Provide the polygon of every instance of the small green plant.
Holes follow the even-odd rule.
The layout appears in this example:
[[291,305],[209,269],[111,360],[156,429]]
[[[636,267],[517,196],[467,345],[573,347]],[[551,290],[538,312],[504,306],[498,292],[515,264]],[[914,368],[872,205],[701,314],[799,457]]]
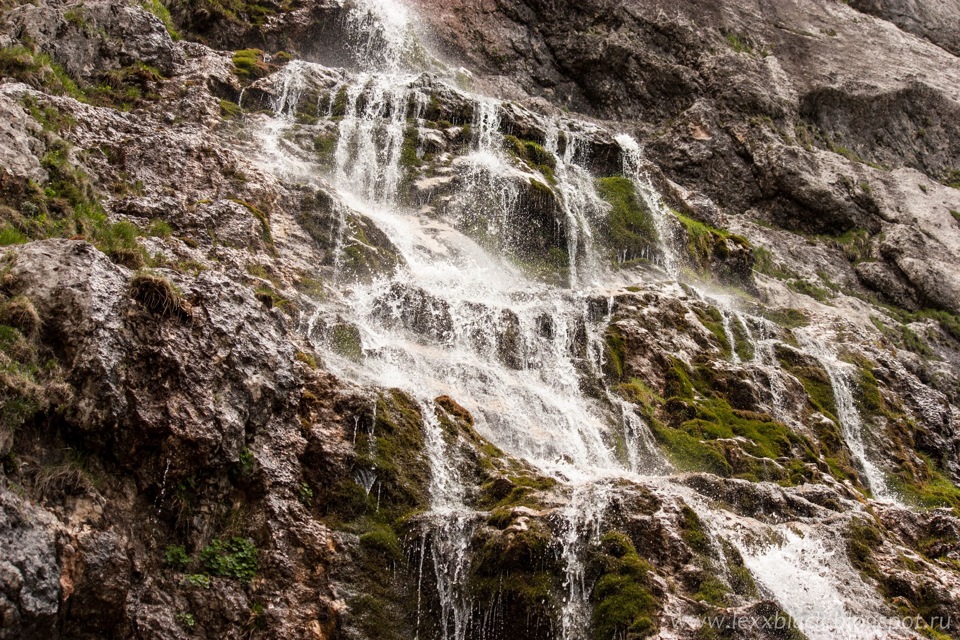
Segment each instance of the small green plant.
[[259,49],[244,49],[235,52],[232,59],[234,66],[234,73],[239,77],[245,79],[253,80],[266,76],[270,71],[270,67],[264,62],[263,58],[264,52]]
[[951,169],[947,174],[943,183],[952,188],[960,189],[960,169]]
[[221,99],[220,102],[221,116],[228,119],[234,118],[242,114],[243,112],[242,108],[236,103],[225,99]]
[[131,281],[130,286],[131,297],[141,303],[152,313],[165,317],[182,317],[190,315],[180,292],[168,279],[148,272],[138,272]]
[[163,238],[167,238],[171,236],[173,232],[173,229],[171,225],[165,221],[161,220],[154,220],[149,227],[148,234],[153,237]]
[[949,210],[949,212],[953,218],[959,222],[960,222],[960,211],[953,210]]
[[84,93],[66,71],[47,54],[36,53],[24,46],[14,46],[0,49],[0,76],[8,76],[13,77],[37,89],[44,90],[57,95],[65,95],[80,100],[86,99]]
[[729,33],[725,36],[728,44],[735,52],[740,53],[752,54],[755,49],[751,46],[747,37],[734,33]]
[[259,552],[252,540],[240,537],[235,537],[228,540],[219,539],[215,540],[200,552],[200,561],[203,567],[211,574],[246,581],[251,580],[256,574]]
[[177,623],[181,625],[184,629],[191,630],[195,628],[197,623],[194,615],[188,612],[181,612],[176,615],[176,619]]
[[167,566],[178,571],[182,571],[186,569],[189,564],[190,559],[185,549],[182,545],[170,545],[165,548],[164,555],[164,561]]
[[29,241],[28,237],[15,228],[6,224],[1,226],[0,227],[0,247],[4,247],[12,245],[23,244]]
[[244,475],[249,475],[253,472],[255,463],[255,457],[253,453],[250,449],[245,447],[239,454],[238,465],[239,471]]
[[628,263],[649,255],[656,250],[658,235],[651,212],[642,199],[638,196],[631,180],[621,177],[610,177],[597,180],[597,191],[601,198],[611,205],[606,222],[608,237],[617,262]]
[[314,491],[307,482],[301,482],[298,486],[297,491],[298,499],[303,505],[308,507],[313,504],[314,496]]
[[63,17],[69,24],[73,25],[82,30],[86,30],[88,23],[81,6],[69,9],[64,13]]
[[211,585],[210,577],[204,574],[190,574],[185,576],[184,581],[186,584],[192,587],[204,589],[209,589]]

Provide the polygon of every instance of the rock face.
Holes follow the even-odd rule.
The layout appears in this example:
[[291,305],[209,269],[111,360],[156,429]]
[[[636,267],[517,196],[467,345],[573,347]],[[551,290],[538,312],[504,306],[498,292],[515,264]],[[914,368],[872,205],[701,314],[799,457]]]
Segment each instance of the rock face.
[[776,3],[498,0],[313,2],[41,1],[0,6],[0,638],[564,638],[834,638],[837,628],[867,618],[876,637],[914,637],[893,624],[906,617],[926,637],[956,637],[960,610],[960,124],[957,2],[794,0]]

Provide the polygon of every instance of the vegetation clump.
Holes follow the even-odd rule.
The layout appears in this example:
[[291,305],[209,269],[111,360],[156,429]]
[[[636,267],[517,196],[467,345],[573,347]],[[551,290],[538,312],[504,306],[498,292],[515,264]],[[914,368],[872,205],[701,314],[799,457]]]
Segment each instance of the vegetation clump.
[[531,168],[541,173],[550,185],[556,185],[556,180],[554,172],[556,168],[556,157],[537,142],[530,140],[524,140],[507,134],[504,139],[507,150]]
[[217,539],[201,550],[199,557],[200,563],[210,574],[224,577],[233,578],[243,581],[248,582],[256,575],[259,551],[252,540],[240,537],[225,539]]
[[232,59],[234,67],[234,72],[238,77],[248,80],[255,80],[263,77],[270,73],[271,67],[264,60],[264,51],[257,49],[244,49],[234,52]]
[[593,609],[591,620],[591,637],[597,640],[622,637],[645,638],[655,634],[658,628],[656,620],[660,605],[658,600],[652,593],[649,575],[653,568],[639,556],[633,543],[626,535],[617,531],[610,531],[603,535],[598,549],[589,561],[588,572],[597,578],[590,598]]
[[167,278],[147,272],[139,272],[132,279],[129,286],[131,297],[141,303],[147,310],[156,315],[164,317],[188,317],[190,314],[188,305],[177,288]]

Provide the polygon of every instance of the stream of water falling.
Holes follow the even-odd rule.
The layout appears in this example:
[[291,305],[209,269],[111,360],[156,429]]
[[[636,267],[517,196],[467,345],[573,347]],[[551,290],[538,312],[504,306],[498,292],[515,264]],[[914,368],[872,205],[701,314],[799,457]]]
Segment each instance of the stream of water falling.
[[799,329],[796,334],[805,351],[818,360],[828,374],[834,395],[839,420],[843,437],[855,460],[864,472],[866,486],[877,500],[899,503],[899,498],[889,490],[883,471],[871,460],[864,437],[864,427],[861,416],[857,408],[853,390],[855,384],[852,379],[852,366],[842,361],[823,346],[823,339]]
[[670,278],[677,279],[680,274],[680,262],[675,244],[673,216],[661,197],[643,171],[643,152],[638,142],[628,134],[621,134],[615,139],[622,149],[623,163],[623,174],[632,180],[637,193],[643,200],[651,214],[658,238],[659,264]]

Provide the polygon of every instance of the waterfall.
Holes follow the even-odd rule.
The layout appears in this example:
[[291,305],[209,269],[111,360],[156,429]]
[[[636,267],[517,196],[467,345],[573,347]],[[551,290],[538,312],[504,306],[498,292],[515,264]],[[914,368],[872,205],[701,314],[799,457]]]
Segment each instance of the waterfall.
[[[418,79],[407,61],[418,49],[410,15],[400,3],[383,0],[352,0],[347,22],[355,32],[354,52],[360,70],[334,72],[309,63],[293,62],[278,74],[273,113],[263,135],[264,162],[275,172],[335,192],[329,227],[334,287],[307,321],[309,337],[346,317],[358,332],[363,358],[344,357],[322,338],[313,343],[327,370],[345,381],[375,388],[400,388],[421,401],[426,455],[430,465],[429,506],[419,546],[418,588],[435,580],[440,636],[445,640],[464,640],[478,631],[470,627],[475,604],[468,593],[471,541],[482,514],[469,509],[457,451],[439,420],[433,398],[449,394],[472,413],[477,431],[497,447],[571,488],[570,500],[561,510],[560,558],[564,569],[564,597],[560,623],[563,640],[586,640],[590,630],[592,586],[586,576],[586,559],[601,533],[617,479],[672,472],[641,413],[605,381],[606,333],[614,319],[614,295],[623,284],[596,254],[595,229],[605,210],[584,156],[591,125],[540,116],[546,150],[556,158],[554,173],[528,168],[507,153],[503,131],[511,114],[498,99],[463,94],[443,78]],[[782,543],[758,548],[726,523],[722,532],[734,540],[767,592],[800,618],[827,600],[841,602],[843,596],[816,573],[818,562],[834,561],[821,540],[778,530]],[[432,82],[459,93],[472,112],[470,140],[457,140],[458,154],[437,171],[454,186],[429,213],[407,206],[401,189],[412,176],[402,160],[427,128],[454,138],[455,127],[437,127],[420,119],[433,97],[425,93]],[[542,178],[557,198],[569,266],[567,282],[542,281],[517,265],[523,188]],[[766,320],[743,313],[729,297],[703,294],[719,307],[732,364],[767,375],[771,416],[791,425],[787,390],[776,354],[777,336]],[[623,171],[652,217],[658,238],[655,260],[670,279],[679,277],[681,264],[675,239],[676,219],[643,171],[642,149],[632,137],[621,135]],[[298,107],[313,84],[320,84],[329,103],[320,128],[337,134],[331,161],[321,166],[298,154],[283,137],[296,127]],[[846,368],[822,350],[817,356],[826,367],[835,391],[844,435],[876,496],[888,498],[882,474],[868,459]],[[348,282],[341,274],[347,249],[363,242],[356,221],[373,224],[397,253],[399,268]],[[358,470],[356,480],[369,494],[377,484],[377,469]],[[753,348],[752,359],[736,350],[742,334]],[[808,580],[824,594],[798,593],[798,585]],[[418,635],[424,604],[432,595],[417,598]],[[809,624],[811,638],[828,637]]]
[[883,472],[869,457],[863,437],[864,427],[854,396],[849,365],[841,361],[823,346],[823,339],[804,331],[797,331],[796,334],[807,354],[815,358],[827,372],[835,398],[837,411],[843,437],[855,460],[864,473],[866,486],[877,499],[889,502],[899,502],[898,498],[889,490]]
[[[582,141],[580,135],[570,129],[561,130],[552,125],[547,132],[545,149],[556,158],[556,187],[565,218],[570,275],[569,282],[571,288],[595,283],[598,276],[599,264],[593,248],[592,220],[598,219],[604,205],[596,191],[593,177],[579,162]],[[565,149],[560,153],[560,139],[562,135]]]
[[401,175],[400,163],[409,105],[412,95],[409,85],[413,77],[399,75],[361,74],[347,90],[346,113],[339,123],[337,144],[334,156],[336,164],[336,184],[370,201],[389,205],[395,201]]
[[737,548],[763,595],[776,601],[809,640],[878,640],[904,637],[898,619],[889,617],[889,610],[847,560],[842,540],[825,538],[816,528],[803,524],[767,525],[748,519],[738,519],[735,524],[731,518],[699,506],[700,516]]

